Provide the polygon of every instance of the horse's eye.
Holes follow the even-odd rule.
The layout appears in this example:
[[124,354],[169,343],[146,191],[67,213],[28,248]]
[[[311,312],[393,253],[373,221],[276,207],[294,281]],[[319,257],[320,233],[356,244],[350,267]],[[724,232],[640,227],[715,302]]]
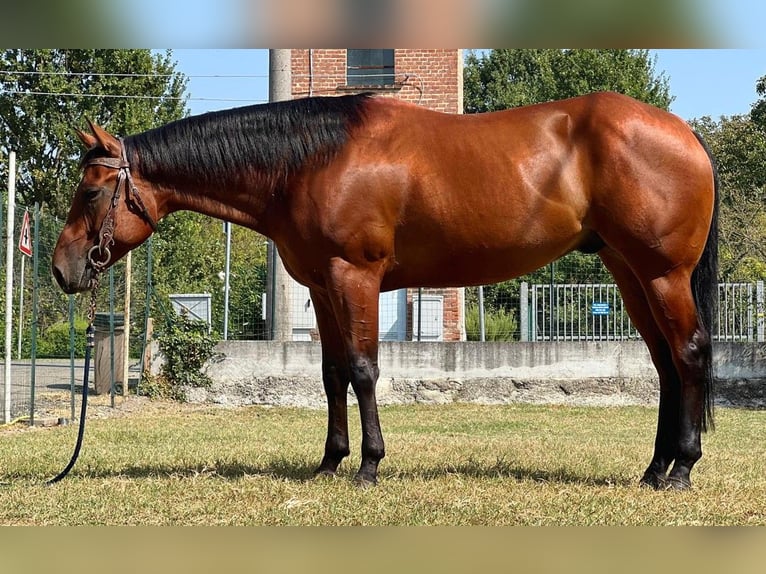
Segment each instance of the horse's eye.
[[103,192],[101,187],[88,187],[84,191],[85,200],[91,202],[97,199],[99,195]]

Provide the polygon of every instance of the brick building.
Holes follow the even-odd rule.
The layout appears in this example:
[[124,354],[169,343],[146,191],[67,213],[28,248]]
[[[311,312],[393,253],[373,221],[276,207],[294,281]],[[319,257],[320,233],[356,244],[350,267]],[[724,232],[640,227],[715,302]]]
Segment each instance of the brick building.
[[[362,91],[372,91],[379,95],[395,97],[445,113],[462,113],[463,106],[462,51],[458,49],[292,49],[291,54],[291,91],[294,98],[313,96],[331,96]],[[416,340],[420,331],[420,340],[435,340],[454,341],[465,339],[464,318],[464,289],[411,289],[381,294],[380,310],[381,322],[380,339]],[[315,332],[312,313],[306,303],[308,291],[299,291],[292,297],[293,339],[311,339]]]

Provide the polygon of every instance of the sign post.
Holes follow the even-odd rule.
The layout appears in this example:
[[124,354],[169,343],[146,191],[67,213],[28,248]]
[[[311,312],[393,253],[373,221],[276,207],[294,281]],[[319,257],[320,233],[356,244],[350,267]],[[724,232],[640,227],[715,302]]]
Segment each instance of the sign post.
[[[21,359],[23,336],[24,298],[25,272],[25,258],[21,257],[20,277],[19,300],[19,313],[17,359]],[[18,247],[21,252],[28,257],[32,257],[32,236],[29,212],[25,209],[19,238]]]

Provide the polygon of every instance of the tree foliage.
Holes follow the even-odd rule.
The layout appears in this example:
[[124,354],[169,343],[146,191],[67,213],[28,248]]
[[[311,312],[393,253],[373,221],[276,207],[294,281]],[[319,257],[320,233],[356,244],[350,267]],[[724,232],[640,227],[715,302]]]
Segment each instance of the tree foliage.
[[[60,229],[60,221],[65,219],[79,176],[79,162],[83,150],[73,128],[85,129],[87,117],[116,134],[124,135],[148,129],[185,116],[185,75],[175,72],[170,51],[160,54],[147,50],[122,50],[6,49],[0,51],[0,158],[5,158],[12,149],[17,155],[17,203],[30,206],[37,202],[41,205],[40,255],[43,259],[37,322],[41,334],[51,325],[65,317],[66,299],[45,270]],[[0,160],[0,180],[7,181],[8,163]],[[98,308],[107,308],[107,289],[101,289]],[[78,311],[84,315],[87,300],[81,297]]]
[[756,84],[756,92],[761,98],[753,104],[750,115],[752,122],[762,130],[766,130],[766,75],[765,75],[759,79]]
[[[153,238],[154,246],[153,277],[157,295],[165,300],[171,293],[210,293],[212,297],[212,312],[214,328],[219,334],[223,334],[224,309],[225,231],[221,221],[195,213],[179,211],[160,221],[158,232]],[[232,225],[229,297],[229,338],[263,339],[265,332],[265,324],[261,318],[262,296],[266,289],[266,250],[264,237],[248,229]]]
[[262,318],[262,296],[266,291],[267,262],[266,257],[266,241],[264,237],[240,226],[233,226],[232,235],[230,286],[230,322],[229,329],[230,337],[251,339],[265,338],[266,332],[265,322]]
[[[18,160],[17,188],[21,204],[31,205],[36,202],[46,206],[57,217],[64,218],[68,210],[70,197],[78,179],[78,160],[81,155],[81,145],[74,132],[73,127],[84,127],[86,116],[116,134],[128,134],[152,128],[185,115],[185,77],[175,71],[170,52],[160,55],[144,49],[126,50],[100,49],[79,50],[67,49],[7,49],[0,51],[0,149],[6,157],[10,150],[16,151]],[[8,168],[4,162],[0,166],[0,179],[5,180]]]
[[464,92],[465,112],[470,113],[492,111],[572,97],[598,91],[616,91],[667,110],[672,101],[667,76],[655,71],[655,61],[647,50],[602,49],[598,50],[522,49],[499,49],[483,53],[469,52],[466,62],[464,77]]
[[721,210],[720,223],[720,267],[721,279],[729,281],[747,281],[766,279],[766,160],[766,129],[761,128],[747,114],[721,118],[717,122],[706,116],[691,122],[692,127],[702,135],[710,146],[717,163],[720,181]]

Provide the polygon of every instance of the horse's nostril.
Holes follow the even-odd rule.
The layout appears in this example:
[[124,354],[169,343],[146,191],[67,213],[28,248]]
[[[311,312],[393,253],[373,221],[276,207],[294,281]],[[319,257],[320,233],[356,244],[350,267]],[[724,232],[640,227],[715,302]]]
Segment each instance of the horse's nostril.
[[63,289],[65,288],[65,280],[62,272],[57,266],[53,265],[52,268],[52,273],[55,279],[59,286]]
[[73,294],[79,292],[78,286],[69,281],[65,276],[63,271],[57,266],[53,265],[51,269],[52,269],[52,273],[56,281],[62,290],[63,291],[68,294]]

